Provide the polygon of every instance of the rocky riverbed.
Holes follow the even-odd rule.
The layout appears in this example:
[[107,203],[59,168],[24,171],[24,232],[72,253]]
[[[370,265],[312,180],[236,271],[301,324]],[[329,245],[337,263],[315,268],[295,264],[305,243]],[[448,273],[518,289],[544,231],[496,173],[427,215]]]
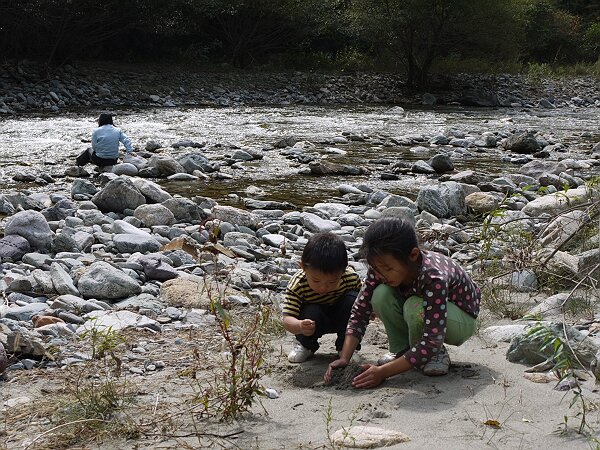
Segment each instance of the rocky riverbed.
[[[482,372],[481,364],[496,381],[503,364],[483,354],[502,349],[501,360],[537,365],[527,382],[556,382],[552,351],[540,351],[543,342],[528,336],[527,329],[540,321],[571,345],[582,367],[556,385],[561,389],[580,388],[593,402],[600,319],[597,309],[600,254],[598,229],[600,145],[598,129],[584,124],[597,123],[597,108],[578,108],[587,112],[569,126],[544,129],[548,114],[538,109],[529,111],[540,122],[534,127],[516,125],[510,108],[489,123],[440,125],[428,132],[394,134],[385,129],[369,133],[367,129],[311,134],[286,133],[256,140],[261,145],[244,145],[147,135],[135,152],[106,173],[72,165],[73,148],[68,146],[59,164],[21,168],[16,154],[7,156],[0,203],[2,237],[0,241],[0,372],[4,371],[0,405],[6,418],[18,418],[60,391],[61,374],[94,360],[90,348],[82,348],[81,338],[96,330],[112,330],[128,336],[118,369],[151,392],[156,386],[173,383],[167,400],[183,399],[181,378],[199,358],[206,372],[217,366],[214,355],[226,355],[210,302],[217,296],[242,322],[264,304],[277,314],[281,293],[295,269],[302,249],[311,233],[328,230],[340,235],[346,241],[352,266],[362,275],[366,270],[356,257],[366,226],[381,216],[399,216],[415,222],[425,247],[450,255],[466,267],[484,289],[484,308],[475,353],[480,360],[471,368],[472,359],[462,348],[450,354],[460,357],[448,379],[459,384]],[[296,397],[305,389],[314,401],[323,403],[322,375],[329,359],[322,357],[298,368],[288,367],[284,360],[289,336],[270,357],[275,370],[266,380],[270,398],[309,430],[315,426]],[[32,444],[31,432],[43,433],[54,425],[43,419],[29,425],[15,419],[15,428],[5,427],[0,436],[8,449]],[[377,322],[365,340],[365,358],[372,361],[386,344]],[[393,406],[385,413],[369,407],[360,419],[393,429]],[[290,183],[295,179],[326,180],[327,190],[321,192]],[[424,382],[414,374],[394,379],[391,391]],[[553,406],[539,404],[526,412],[549,435],[539,413]],[[283,193],[260,180],[280,176],[290,185]],[[412,113],[386,105],[384,114],[403,122]],[[267,435],[279,436],[266,422],[260,428],[267,449],[276,445]],[[224,183],[218,191],[205,187],[243,178],[245,182],[233,191]],[[175,431],[162,432],[170,447],[180,446]],[[432,437],[415,432],[414,449]],[[311,443],[310,434],[293,437],[298,446]],[[536,449],[535,429],[521,435]],[[141,392],[139,396],[155,415],[157,406]],[[541,397],[552,387],[529,387]],[[250,432],[241,447],[254,441]],[[203,189],[189,190],[195,183],[202,183]]]
[[47,72],[38,64],[22,63],[17,66],[5,64],[0,68],[0,114],[17,114],[28,111],[41,111],[56,112],[66,109],[106,107],[110,109],[152,107],[180,108],[185,107],[258,105],[381,103],[385,104],[450,105],[497,107],[538,107],[548,109],[567,107],[600,107],[599,80],[593,77],[533,79],[520,75],[456,75],[444,77],[434,77],[428,90],[413,90],[406,87],[403,75],[359,73],[341,74],[328,74],[296,72],[284,73],[195,72],[186,67],[159,65],[150,66],[78,65],[69,65]]

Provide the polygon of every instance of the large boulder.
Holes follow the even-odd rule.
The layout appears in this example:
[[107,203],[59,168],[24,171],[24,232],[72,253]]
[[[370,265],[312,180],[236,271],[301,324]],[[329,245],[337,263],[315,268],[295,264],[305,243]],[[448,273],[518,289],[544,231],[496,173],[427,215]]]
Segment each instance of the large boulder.
[[53,234],[45,218],[40,212],[31,210],[25,210],[17,213],[13,216],[9,218],[5,228],[5,236],[14,235],[19,235],[27,240],[32,248],[43,250],[49,250],[52,242],[52,238]]
[[465,202],[466,206],[472,209],[475,214],[480,214],[489,212],[497,209],[500,203],[500,199],[495,195],[491,193],[485,192],[473,192],[465,197]]
[[359,175],[367,173],[367,170],[363,168],[349,165],[345,164],[336,163],[324,160],[318,161],[313,161],[309,163],[309,168],[312,174],[317,175]]
[[132,278],[122,271],[105,262],[96,262],[91,265],[83,274],[80,278],[78,284],[79,293],[85,298],[112,299],[124,298],[138,294],[142,291],[140,285]]
[[128,178],[118,177],[108,182],[103,189],[93,196],[92,201],[103,212],[111,212],[122,213],[127,209],[135,210],[139,206],[146,203],[145,197],[133,183]]

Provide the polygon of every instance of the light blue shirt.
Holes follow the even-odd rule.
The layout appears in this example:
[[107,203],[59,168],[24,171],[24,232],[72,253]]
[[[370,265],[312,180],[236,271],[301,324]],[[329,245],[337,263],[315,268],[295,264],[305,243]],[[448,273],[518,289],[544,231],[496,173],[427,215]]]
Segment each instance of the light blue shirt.
[[92,138],[92,148],[95,155],[101,158],[112,159],[118,158],[119,154],[119,142],[122,142],[128,153],[132,153],[133,149],[130,140],[120,129],[112,125],[108,124],[97,128],[93,133]]

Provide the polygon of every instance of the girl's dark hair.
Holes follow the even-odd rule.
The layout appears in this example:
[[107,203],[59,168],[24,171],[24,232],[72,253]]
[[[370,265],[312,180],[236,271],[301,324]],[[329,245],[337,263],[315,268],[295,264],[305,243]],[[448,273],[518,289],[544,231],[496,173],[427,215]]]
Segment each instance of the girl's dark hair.
[[336,273],[345,270],[348,264],[347,250],[344,241],[338,236],[330,232],[321,232],[313,235],[308,241],[303,251],[301,259],[304,266],[308,268],[318,270],[327,274]]
[[109,124],[113,125],[113,118],[112,114],[108,113],[101,113],[98,119],[98,126],[101,126]]
[[418,247],[418,238],[414,226],[408,221],[404,219],[395,217],[384,217],[373,222],[368,228],[363,238],[363,242],[360,249],[360,257],[366,259],[369,264],[372,262],[373,258],[385,254],[390,254],[398,260],[402,262],[408,262],[410,253],[413,249]]

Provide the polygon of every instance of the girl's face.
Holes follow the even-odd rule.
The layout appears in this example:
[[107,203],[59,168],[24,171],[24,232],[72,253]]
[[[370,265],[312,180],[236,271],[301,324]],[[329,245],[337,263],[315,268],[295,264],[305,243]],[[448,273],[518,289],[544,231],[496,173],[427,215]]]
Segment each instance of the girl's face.
[[416,276],[417,268],[416,264],[419,258],[420,253],[418,248],[414,248],[411,252],[408,259],[408,263],[399,260],[390,254],[385,254],[374,257],[370,264],[371,268],[373,269],[386,285],[393,287],[397,287],[401,285],[411,285]]
[[309,287],[315,292],[321,295],[326,294],[335,290],[339,287],[340,282],[343,275],[344,271],[333,273],[325,273],[319,270],[302,266],[306,276]]

